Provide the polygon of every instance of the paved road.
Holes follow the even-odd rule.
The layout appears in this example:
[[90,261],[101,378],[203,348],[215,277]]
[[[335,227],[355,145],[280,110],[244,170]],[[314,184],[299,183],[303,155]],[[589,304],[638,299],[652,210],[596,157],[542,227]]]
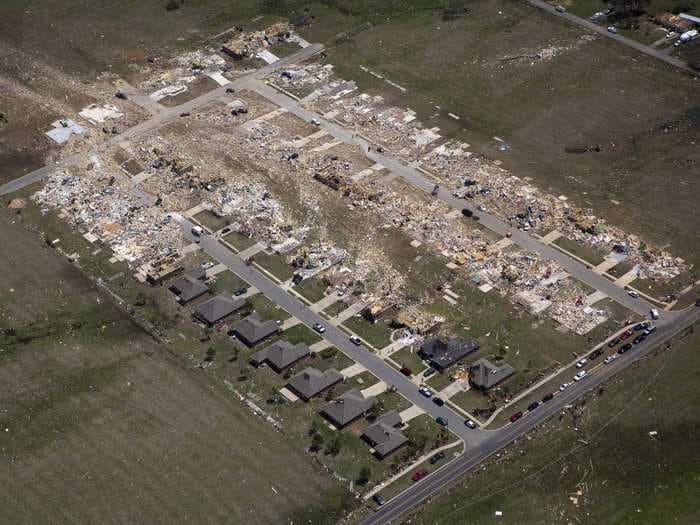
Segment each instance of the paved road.
[[[121,142],[158,128],[168,122],[177,118],[183,113],[190,112],[224,96],[227,88],[241,89],[245,87],[249,80],[264,77],[276,69],[291,63],[303,61],[320,52],[325,48],[319,44],[314,44],[274,63],[265,66],[248,75],[239,78],[226,85],[213,90],[180,105],[172,107],[166,107],[158,104],[159,109],[148,119],[106,140],[100,147],[104,149],[116,145]],[[72,155],[53,165],[48,165],[0,186],[0,195],[7,195],[45,178],[58,170],[73,165],[78,165],[85,156],[79,155]],[[139,100],[143,103],[143,95]]]
[[[648,315],[653,305],[641,297],[637,299],[631,298],[625,290],[604,277],[594,272],[578,261],[522,231],[515,229],[500,219],[486,212],[471,210],[479,219],[482,225],[503,236],[512,231],[511,240],[520,246],[545,258],[557,261],[569,274],[603,293],[629,309],[641,315]],[[414,186],[426,192],[431,192],[436,183],[419,171],[390,156],[378,153],[374,148],[368,152],[369,142],[333,122],[321,118],[314,112],[301,107],[297,101],[256,79],[247,79],[245,84],[248,89],[254,90],[266,98],[306,121],[317,118],[321,121],[321,126],[336,139],[362,147],[369,158],[382,165]],[[457,211],[471,204],[466,201],[454,197],[449,190],[441,189],[436,197]],[[664,316],[671,317],[676,314],[670,312],[662,312]]]
[[641,43],[619,34],[615,34],[608,32],[606,28],[591,21],[566,12],[562,13],[556,11],[555,6],[542,0],[527,0],[528,3],[549,13],[567,20],[601,35],[621,43],[638,51],[652,57],[671,65],[679,69],[697,76],[700,72],[694,70],[681,60],[677,58],[669,56],[666,52]]
[[550,401],[513,423],[494,431],[486,431],[491,435],[477,446],[466,449],[465,453],[395,497],[362,522],[362,525],[374,525],[387,524],[421,503],[427,498],[437,493],[492,455],[548,418],[560,412],[564,407],[600,385],[633,363],[644,357],[666,341],[700,320],[700,308],[692,307],[671,321],[659,326],[658,331],[648,339],[609,365],[604,366],[563,392],[558,394]]

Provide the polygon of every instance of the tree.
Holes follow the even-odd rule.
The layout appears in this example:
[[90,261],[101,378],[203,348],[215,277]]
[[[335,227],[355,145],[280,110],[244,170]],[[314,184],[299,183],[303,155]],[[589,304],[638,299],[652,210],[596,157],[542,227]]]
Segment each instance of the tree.
[[181,5],[179,0],[169,0],[169,1],[166,6],[166,10],[169,11],[173,11],[179,9],[180,5]]
[[206,356],[205,361],[210,362],[214,360],[216,354],[216,350],[212,347],[209,347],[207,351],[207,355]]
[[323,436],[319,433],[315,433],[312,438],[312,443],[310,449],[312,452],[316,452],[321,449],[322,446],[324,442]]
[[326,454],[333,456],[336,456],[340,451],[342,447],[342,443],[341,443],[339,438],[337,437],[333,439],[333,440],[326,448]]
[[357,482],[360,485],[364,485],[368,483],[371,475],[371,469],[366,465],[361,468]]
[[320,425],[317,420],[312,420],[308,433],[312,436],[320,431]]

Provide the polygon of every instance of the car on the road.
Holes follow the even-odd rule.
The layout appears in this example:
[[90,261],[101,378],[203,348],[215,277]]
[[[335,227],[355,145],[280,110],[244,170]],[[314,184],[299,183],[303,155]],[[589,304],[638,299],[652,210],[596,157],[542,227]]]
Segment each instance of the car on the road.
[[633,343],[634,345],[639,344],[645,340],[647,336],[643,333],[634,338]]
[[357,335],[353,335],[349,337],[349,339],[350,341],[357,346],[358,346],[362,345],[362,341]]
[[442,459],[445,458],[445,453],[441,451],[432,456],[429,460],[431,464],[435,464],[436,463]]
[[650,335],[657,331],[657,326],[653,325],[650,325],[643,333],[647,334],[645,335]]
[[236,296],[244,295],[247,291],[247,289],[245,288],[238,288],[233,291],[233,295]]
[[628,329],[619,336],[621,341],[626,339],[630,337],[633,333],[633,331],[629,329]]
[[636,299],[637,298],[640,296],[638,292],[634,290],[628,290],[627,294],[631,297]]
[[580,370],[574,377],[574,381],[578,382],[579,381],[583,379],[587,374],[587,371],[585,370]]
[[183,117],[187,117],[191,115],[191,113],[189,112],[183,112],[178,116]]
[[441,416],[439,416],[436,418],[436,422],[441,425],[446,427],[447,425],[448,427],[448,423],[447,419]]
[[385,501],[385,499],[379,494],[375,494],[372,498],[375,503],[380,506],[384,505]]
[[423,372],[423,377],[427,377],[425,378],[432,376],[436,371],[434,368],[430,367]]
[[411,377],[413,374],[412,370],[410,368],[406,367],[402,367],[400,370],[401,373],[407,377]]
[[315,126],[320,126],[321,124],[320,120],[317,118],[313,118],[309,121]]
[[562,392],[568,388],[571,384],[572,383],[566,382],[564,383],[562,383],[559,388],[559,391]]
[[561,5],[557,5],[556,7],[555,5],[555,10],[560,13],[564,13],[566,12],[566,8],[565,7]]
[[484,212],[486,211],[486,206],[484,204],[480,204],[478,207],[478,210]]
[[417,471],[412,475],[411,479],[415,482],[416,482],[422,479],[428,475],[428,470],[423,468]]
[[529,404],[527,408],[528,412],[530,412],[538,408],[538,407],[540,403],[537,401],[533,401],[533,402]]
[[431,390],[428,388],[424,386],[420,386],[418,390],[421,395],[428,398],[432,397],[433,394]]
[[549,401],[554,398],[554,393],[547,393],[542,399],[542,403],[545,403]]
[[523,415],[524,414],[520,411],[515,413],[510,417],[510,422],[515,422],[520,419]]
[[619,337],[617,337],[608,342],[608,347],[611,348],[612,348],[618,344],[621,340]]
[[446,403],[441,398],[437,397],[433,397],[432,400],[437,406],[442,406]]
[[700,299],[697,299],[695,303],[696,308],[697,307],[700,307]]
[[589,354],[588,357],[589,360],[594,360],[598,358],[604,352],[600,349],[596,349]]
[[464,422],[465,426],[466,426],[471,429],[475,429],[477,427],[476,423],[472,420],[470,419],[466,419]]
[[122,92],[116,92],[115,95],[115,97],[123,100],[127,100],[127,98],[128,98],[126,94]]
[[604,362],[605,364],[609,364],[613,362],[618,357],[617,354],[613,354],[609,356],[604,360]]
[[473,212],[468,208],[463,208],[461,213],[466,217],[471,217],[473,216]]
[[230,94],[235,93],[235,89],[232,87],[227,87],[225,90],[225,92]]
[[191,228],[191,232],[194,236],[199,237],[203,235],[204,231],[202,227],[200,226],[195,226]]
[[651,318],[654,320],[658,320],[659,318],[659,313],[658,309],[654,308],[653,307],[650,311]]
[[642,322],[637,324],[633,326],[634,331],[643,331],[645,328],[646,330],[647,325],[645,322]]
[[320,334],[324,333],[326,329],[321,323],[315,323],[313,326],[314,331],[315,331]]
[[582,358],[575,364],[576,368],[580,368],[579,369],[584,367],[588,361],[587,358]]
[[613,26],[609,26],[608,28],[607,26],[607,31],[613,34],[617,34],[618,32],[617,28],[616,28]]
[[632,348],[632,344],[630,343],[626,343],[625,345],[621,346],[618,350],[618,354],[623,354],[628,351]]
[[590,16],[590,20],[593,21],[595,21],[603,17],[605,13],[601,12],[597,12]]

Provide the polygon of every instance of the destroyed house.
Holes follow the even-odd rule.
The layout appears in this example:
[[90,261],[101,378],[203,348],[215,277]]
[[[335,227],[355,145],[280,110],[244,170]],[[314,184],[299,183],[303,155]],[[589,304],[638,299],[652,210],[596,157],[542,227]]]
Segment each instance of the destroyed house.
[[277,333],[279,329],[278,325],[274,320],[263,321],[257,313],[253,312],[252,314],[234,324],[231,331],[235,336],[245,344],[249,346],[253,346],[273,335]]
[[200,268],[196,268],[174,281],[168,289],[177,296],[178,303],[185,304],[207,293],[209,290],[208,286],[202,282],[206,275],[204,270]]
[[245,299],[234,299],[226,293],[222,293],[198,305],[193,312],[194,317],[210,326],[215,324],[234,312],[245,306]]
[[374,450],[376,456],[382,459],[399,448],[407,442],[408,438],[397,428],[402,422],[400,417],[397,411],[391,410],[380,417],[371,425],[364,429],[361,436]]
[[307,401],[333,386],[339,383],[343,380],[343,375],[334,369],[330,369],[322,372],[314,368],[309,367],[292,377],[288,382],[287,387],[300,398]]
[[346,426],[356,419],[364,415],[374,405],[374,397],[365,398],[361,392],[356,389],[351,389],[325,406],[320,413],[333,424],[337,428],[342,428]]
[[309,355],[310,351],[306,344],[302,343],[294,345],[286,341],[278,341],[255,353],[251,357],[251,364],[257,367],[266,362],[272,369],[279,373],[303,358]]
[[470,367],[469,376],[469,382],[472,387],[480,390],[485,391],[498,384],[510,376],[515,373],[515,369],[511,366],[507,364],[500,365],[496,365],[484,358],[478,360]]
[[446,341],[439,337],[435,336],[426,340],[420,347],[419,354],[428,361],[433,368],[440,371],[444,370],[462,359],[479,348],[478,341],[471,339],[463,341],[452,338]]
[[394,303],[381,301],[379,301],[372,304],[361,311],[360,314],[367,322],[375,323],[384,318],[396,315],[399,311],[398,307]]

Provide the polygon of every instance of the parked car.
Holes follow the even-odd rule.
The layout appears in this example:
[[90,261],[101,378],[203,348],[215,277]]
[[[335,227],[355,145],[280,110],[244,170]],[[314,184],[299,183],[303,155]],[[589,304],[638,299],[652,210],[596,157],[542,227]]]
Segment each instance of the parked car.
[[637,324],[633,326],[634,331],[642,331],[647,328],[645,327],[647,326],[646,323],[642,322]]
[[385,499],[379,494],[375,494],[372,498],[375,503],[380,506],[384,505],[385,501]]
[[564,383],[562,383],[559,388],[559,391],[562,392],[568,388],[571,384],[572,383],[566,382]]
[[580,368],[579,369],[584,367],[588,361],[586,358],[582,358],[575,364],[576,368]]
[[628,290],[628,295],[633,298],[639,298],[639,294],[637,291],[633,290]]
[[436,463],[442,459],[445,458],[445,453],[441,451],[432,456],[429,461],[430,461],[431,464],[435,464]]
[[639,344],[645,340],[647,336],[643,333],[634,338],[633,343],[634,345]]
[[320,126],[321,124],[320,120],[317,118],[312,118],[310,122],[314,125],[316,126]]
[[535,401],[529,404],[527,409],[529,413],[530,412],[534,410],[538,407],[540,403],[537,401]]
[[206,262],[202,262],[200,266],[201,266],[202,269],[205,270],[212,268],[214,265],[215,264],[211,261],[204,261]]
[[122,92],[116,92],[115,95],[115,97],[123,100],[127,100],[127,98],[128,98],[126,94]]
[[621,340],[624,340],[630,337],[633,333],[633,331],[629,329],[628,329],[619,336]]
[[423,377],[427,377],[425,378],[432,376],[436,371],[434,368],[430,367],[423,372]]
[[590,360],[594,360],[598,358],[604,352],[600,349],[598,349],[593,351],[588,355],[588,359]]
[[448,426],[448,422],[447,419],[441,416],[439,416],[436,418],[436,422],[441,425],[446,427]]
[[545,403],[553,399],[554,395],[553,393],[547,393],[542,399],[542,403]]
[[618,354],[623,354],[628,351],[632,348],[632,344],[630,343],[626,343],[625,345],[621,346],[618,350]]
[[466,217],[471,217],[473,216],[473,212],[469,209],[467,208],[463,208],[462,210],[462,214]]
[[428,398],[432,397],[433,394],[431,390],[428,388],[424,386],[420,386],[418,390],[420,394]]
[[244,294],[248,291],[247,290],[246,288],[238,288],[233,291],[233,295],[235,296],[239,296]]
[[433,397],[432,400],[437,406],[443,406],[445,402],[441,398],[437,397]]
[[590,20],[593,21],[595,21],[603,17],[605,13],[601,12],[597,12],[590,16]]
[[486,206],[484,204],[480,204],[478,207],[479,211],[485,212],[486,210]]
[[658,309],[654,308],[653,307],[650,311],[651,317],[653,320],[658,320],[659,318],[659,313]]
[[618,357],[617,354],[613,354],[609,356],[604,360],[604,362],[605,364],[609,364],[613,362]]
[[574,381],[578,382],[579,381],[583,379],[587,374],[587,371],[585,370],[580,370],[574,377]]
[[555,5],[555,10],[558,12],[562,13],[566,12],[566,8],[565,7],[561,5],[557,5],[556,7]]
[[649,335],[657,331],[657,326],[653,325],[650,325],[645,332],[648,336]]
[[678,33],[674,31],[671,31],[666,35],[666,39],[672,40],[678,36]]
[[225,92],[230,94],[235,93],[235,89],[232,87],[227,87],[225,91]]
[[428,473],[427,469],[420,469],[413,474],[411,479],[415,482],[420,480],[422,479],[428,475]]
[[616,337],[608,343],[608,347],[611,348],[617,345],[621,340],[619,337]]
[[697,299],[695,303],[696,308],[697,307],[700,307],[700,299]]
[[411,377],[413,374],[412,370],[410,368],[406,367],[402,367],[400,370],[400,372],[404,375],[408,377]]
[[363,345],[362,344],[362,340],[356,335],[351,335],[349,339],[351,342],[357,346]]
[[617,28],[616,28],[613,26],[609,26],[607,29],[607,31],[613,34],[617,34],[618,32]]
[[465,426],[466,426],[471,429],[475,429],[477,427],[476,423],[472,420],[470,419],[466,419],[464,422]]
[[191,113],[189,112],[183,112],[178,116],[183,117],[189,117]]
[[510,417],[510,422],[514,422],[518,420],[522,417],[523,413],[520,411],[515,413]]
[[316,332],[321,334],[325,332],[326,328],[321,324],[319,323],[315,323],[313,326],[313,328]]

